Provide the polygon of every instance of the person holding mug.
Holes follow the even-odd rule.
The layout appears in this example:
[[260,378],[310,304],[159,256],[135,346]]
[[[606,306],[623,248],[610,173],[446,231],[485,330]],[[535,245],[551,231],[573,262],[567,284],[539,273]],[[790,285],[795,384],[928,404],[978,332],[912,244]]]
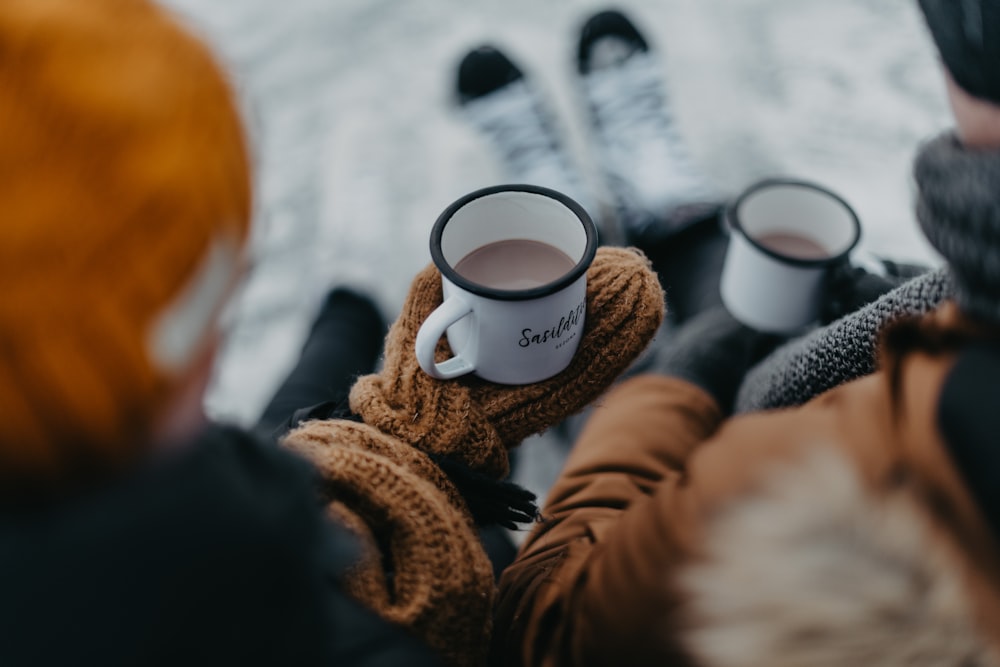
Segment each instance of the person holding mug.
[[374,370],[385,331],[378,311],[367,297],[335,289],[323,307],[299,363],[263,415],[261,428],[298,427],[279,444],[239,428],[209,422],[202,406],[222,336],[217,318],[243,273],[254,200],[250,152],[229,80],[206,47],[165,10],[146,0],[6,0],[0,3],[0,241],[0,647],[2,665],[480,665],[484,660],[491,626],[494,575],[477,527],[534,518],[530,494],[503,482],[509,447],[595,399],[646,345],[663,317],[663,294],[644,257],[634,251],[608,249],[586,255],[586,319],[570,364],[551,380],[523,386],[503,386],[471,378],[442,382],[419,370],[413,344],[420,322],[442,302],[440,275],[433,266],[416,278],[405,311],[390,331],[383,369],[356,383],[343,419],[326,419],[308,407]]
[[721,308],[706,308],[682,325],[648,372],[621,383],[594,409],[542,511],[543,517],[501,579],[493,648],[494,665],[894,665],[993,664],[1000,660],[1000,525],[997,380],[1000,375],[1000,39],[1000,1],[921,0],[920,5],[943,62],[956,128],[924,144],[914,164],[921,229],[947,260],[947,268],[918,276],[860,309],[789,343],[758,363],[774,345]]

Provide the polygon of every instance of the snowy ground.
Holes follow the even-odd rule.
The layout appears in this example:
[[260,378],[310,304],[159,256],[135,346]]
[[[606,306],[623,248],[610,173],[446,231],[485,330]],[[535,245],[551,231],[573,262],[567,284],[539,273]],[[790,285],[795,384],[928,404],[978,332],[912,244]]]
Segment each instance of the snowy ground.
[[[164,0],[209,39],[232,72],[243,97],[258,164],[258,204],[254,240],[254,265],[207,406],[216,418],[250,423],[293,360],[318,297],[347,270],[378,276],[378,291],[389,308],[400,301],[412,274],[428,260],[426,236],[437,214],[452,200],[473,188],[507,180],[480,139],[456,116],[450,100],[456,62],[466,50],[486,41],[498,45],[546,88],[563,117],[579,160],[593,174],[572,84],[572,56],[579,24],[605,4],[587,0]],[[909,163],[919,142],[948,125],[947,109],[932,49],[913,0],[627,0],[615,4],[635,20],[661,52],[679,123],[694,153],[727,192],[734,193],[763,176],[787,175],[823,182],[854,204],[866,229],[861,247],[898,259],[936,261],[912,221]]]

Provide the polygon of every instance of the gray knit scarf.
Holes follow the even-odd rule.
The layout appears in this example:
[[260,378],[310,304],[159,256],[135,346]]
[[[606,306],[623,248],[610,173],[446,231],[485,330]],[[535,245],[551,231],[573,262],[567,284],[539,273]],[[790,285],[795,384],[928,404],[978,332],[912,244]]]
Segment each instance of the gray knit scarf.
[[927,314],[947,299],[953,299],[966,314],[986,320],[1000,321],[1000,152],[965,150],[952,133],[943,134],[924,145],[915,160],[914,175],[918,190],[916,213],[923,233],[947,261],[947,267],[916,277],[861,309],[780,347],[747,374],[736,399],[737,413],[798,405],[829,389],[873,372],[877,366],[876,351],[881,330],[889,323],[902,316]]

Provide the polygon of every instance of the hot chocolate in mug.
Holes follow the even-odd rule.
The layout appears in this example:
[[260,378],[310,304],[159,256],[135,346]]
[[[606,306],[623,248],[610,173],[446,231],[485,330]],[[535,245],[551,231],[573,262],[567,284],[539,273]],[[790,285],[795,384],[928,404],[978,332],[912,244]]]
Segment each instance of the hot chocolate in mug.
[[[597,230],[591,218],[577,202],[557,191],[533,185],[502,185],[477,190],[457,200],[442,213],[431,230],[430,249],[432,259],[442,276],[443,302],[421,325],[416,340],[416,357],[422,369],[434,378],[451,379],[471,372],[486,380],[503,384],[526,384],[548,379],[568,367],[581,340],[586,314],[586,275],[597,250]],[[453,357],[442,361],[435,360],[435,350],[442,335],[446,335]]]

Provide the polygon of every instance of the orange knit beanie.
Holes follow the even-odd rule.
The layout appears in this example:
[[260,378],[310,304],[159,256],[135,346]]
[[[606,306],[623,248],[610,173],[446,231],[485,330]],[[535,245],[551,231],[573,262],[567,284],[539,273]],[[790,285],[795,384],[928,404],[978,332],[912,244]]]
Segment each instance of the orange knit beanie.
[[206,49],[156,6],[142,0],[2,0],[0,8],[0,488],[31,487],[121,465],[138,452],[173,380],[188,366],[234,276],[251,213],[250,177],[247,150],[236,107],[224,76]]

